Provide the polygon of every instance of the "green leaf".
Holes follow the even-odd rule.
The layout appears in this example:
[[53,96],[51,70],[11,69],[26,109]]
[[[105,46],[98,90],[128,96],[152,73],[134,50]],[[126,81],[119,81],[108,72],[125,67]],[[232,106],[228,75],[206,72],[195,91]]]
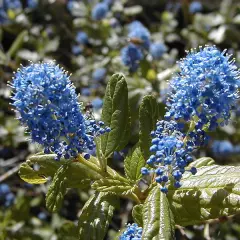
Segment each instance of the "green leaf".
[[115,196],[100,192],[101,193],[96,193],[87,201],[82,210],[82,212],[80,216],[78,224],[79,232],[79,239],[98,240],[103,240],[107,230],[112,217],[116,202],[118,202],[118,198]]
[[136,205],[133,207],[132,214],[134,221],[135,222],[139,225],[137,226],[141,226],[142,228],[143,224],[143,218],[142,214],[143,208],[143,204],[139,204],[137,205]]
[[143,208],[143,230],[142,239],[147,240],[170,240],[175,239],[174,235],[175,231],[175,225],[173,215],[171,210],[169,207],[169,203],[167,198],[165,194],[160,191],[159,186],[157,186],[153,188],[145,202]]
[[[213,164],[213,160],[204,158],[196,161],[197,165],[200,166],[196,175],[192,175],[188,172],[184,174],[181,181],[182,185],[179,189],[169,189],[167,196],[169,200],[170,206],[175,217],[176,224],[184,226],[188,225],[199,224],[207,220],[219,218],[219,217],[232,215],[240,212],[240,166],[220,166]],[[200,162],[205,162],[206,166],[201,166]],[[194,166],[194,163],[190,164]]]
[[158,119],[159,119],[161,115],[160,106],[157,102],[155,98],[149,95],[144,97],[142,102],[140,106],[139,113],[140,128],[139,137],[140,147],[145,159],[149,159],[150,153],[149,149],[151,145],[151,137],[150,135],[151,131],[156,129],[156,123]]
[[208,157],[203,157],[201,158],[200,158],[194,161],[188,165],[189,168],[194,167],[199,168],[205,166],[210,166],[215,164],[215,162],[212,158]]
[[[47,177],[53,177],[57,170],[64,164],[69,161],[64,160],[58,161],[55,160],[55,154],[36,154],[28,158],[26,163],[21,164],[20,168],[19,173],[20,178],[29,183],[34,184],[39,184],[47,182]],[[79,188],[83,189],[89,186],[92,180],[97,180],[103,177],[98,173],[99,167],[94,164],[91,159],[85,162],[88,165],[85,165],[79,162],[70,162],[67,172],[68,177],[66,181],[67,188]],[[87,166],[90,165],[96,167],[96,171],[95,171]],[[39,169],[35,171],[33,167],[36,163]]]
[[47,177],[45,176],[44,172],[40,170],[41,171],[36,171],[30,166],[26,163],[22,163],[19,170],[19,175],[22,180],[30,184],[41,184],[46,182],[47,181]]
[[94,182],[91,186],[94,189],[101,192],[110,192],[116,194],[126,194],[134,187],[129,183],[123,182],[119,180],[115,180],[111,178],[103,178],[105,179],[101,179]]
[[140,179],[142,175],[141,172],[141,168],[144,167],[145,163],[145,160],[140,149],[141,148],[137,148],[132,152],[130,152],[124,161],[124,165],[125,173],[128,178],[133,181],[136,181]]
[[118,151],[123,149],[128,142],[129,138],[130,130],[130,118],[128,102],[128,93],[127,84],[125,78],[123,74],[117,73],[119,74],[114,74],[108,83],[104,99],[104,103],[102,111],[102,120],[104,121],[105,125],[110,127],[111,131],[105,134],[100,137],[100,143],[98,146],[101,152],[105,158],[109,158],[114,151]]
[[61,166],[55,174],[52,182],[48,190],[46,197],[46,206],[49,211],[53,212],[57,212],[60,208],[62,205],[67,186],[66,184],[67,180],[67,175],[66,175],[68,168],[69,170],[69,165],[67,164],[62,166]]
[[17,37],[14,42],[13,42],[6,55],[10,58],[20,49],[24,41],[24,38],[27,36],[28,32],[27,30],[23,30]]

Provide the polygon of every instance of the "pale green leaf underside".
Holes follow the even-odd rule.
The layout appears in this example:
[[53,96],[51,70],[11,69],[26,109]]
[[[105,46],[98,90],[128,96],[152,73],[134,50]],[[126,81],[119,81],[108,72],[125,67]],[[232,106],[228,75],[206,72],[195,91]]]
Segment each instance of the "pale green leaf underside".
[[116,194],[126,194],[134,187],[128,183],[120,181],[121,180],[115,180],[111,178],[105,178],[94,182],[91,186],[94,189],[101,192],[110,192]]
[[173,215],[171,210],[169,206],[168,200],[165,194],[161,192],[159,186],[157,186],[153,188],[145,202],[143,206],[143,231],[142,240],[174,240],[175,226]]
[[[172,211],[174,214],[176,223],[183,226],[202,223],[207,220],[235,214],[240,211],[240,166],[221,166],[215,165],[213,159],[207,158],[196,160],[196,165],[209,165],[205,166],[199,167],[196,175],[192,175],[189,173],[184,174],[181,181],[182,187],[177,190],[169,189],[167,196],[171,206]],[[194,165],[195,162],[191,164]]]

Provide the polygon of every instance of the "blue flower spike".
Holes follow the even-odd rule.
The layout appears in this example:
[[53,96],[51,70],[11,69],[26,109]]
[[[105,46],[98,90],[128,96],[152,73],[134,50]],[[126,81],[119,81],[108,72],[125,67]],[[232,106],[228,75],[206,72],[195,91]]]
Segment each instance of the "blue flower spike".
[[142,168],[141,171],[143,175],[155,174],[155,181],[161,185],[160,189],[163,193],[167,193],[169,184],[171,179],[175,180],[174,181],[174,186],[178,189],[181,185],[180,181],[184,172],[187,171],[191,172],[192,174],[196,174],[196,167],[189,170],[186,169],[189,163],[193,161],[191,154],[194,149],[194,143],[190,140],[186,140],[185,135],[179,129],[179,125],[174,121],[170,121],[168,122],[163,120],[157,122],[156,126],[156,130],[151,133],[152,139],[152,145],[149,150],[153,153],[146,162],[151,168],[149,169],[145,167]]
[[[13,89],[13,94],[12,98],[14,106],[19,115],[19,120],[26,126],[30,133],[32,141],[42,145],[45,153],[53,152],[57,155],[56,159],[58,160],[62,157],[68,159],[95,147],[94,138],[95,137],[109,131],[109,128],[105,128],[95,120],[89,118],[89,114],[84,114],[78,101],[78,97],[67,73],[53,62],[50,63],[32,63],[28,66],[22,67],[16,72],[11,85]],[[85,158],[90,158],[87,154]]]
[[179,62],[180,69],[180,73],[173,78],[170,83],[170,90],[168,102],[168,110],[166,114],[166,119],[173,119],[177,120],[182,119],[186,121],[193,121],[193,115],[196,123],[195,130],[198,131],[202,131],[207,126],[209,130],[213,130],[217,127],[227,124],[230,117],[231,112],[237,104],[236,104],[239,97],[238,90],[240,74],[235,64],[230,55],[226,54],[226,49],[222,52],[218,50],[215,46],[205,46],[204,48],[200,47],[198,52],[195,48],[189,52],[186,57]]
[[119,239],[120,240],[141,240],[142,238],[142,227],[140,227],[135,223],[131,224],[129,224],[127,225],[127,229],[123,232]]

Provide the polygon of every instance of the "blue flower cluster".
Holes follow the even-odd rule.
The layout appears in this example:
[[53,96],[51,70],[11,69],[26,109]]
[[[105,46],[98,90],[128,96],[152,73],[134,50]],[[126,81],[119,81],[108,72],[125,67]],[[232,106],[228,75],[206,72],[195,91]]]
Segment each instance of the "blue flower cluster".
[[72,52],[74,55],[78,55],[82,53],[83,51],[84,46],[86,46],[89,42],[88,36],[85,32],[81,31],[79,31],[76,36],[75,41],[78,43],[72,46]]
[[121,54],[121,58],[124,65],[129,67],[130,72],[134,72],[138,69],[139,65],[139,62],[143,59],[144,55],[143,53],[149,51],[149,52],[154,60],[159,60],[162,56],[167,50],[166,46],[164,44],[160,43],[151,43],[150,34],[150,33],[147,28],[143,26],[144,25],[140,22],[135,20],[136,21],[134,21],[128,25],[128,39],[129,37],[130,44],[122,49]]
[[109,5],[105,2],[100,2],[102,3],[97,3],[92,10],[92,19],[96,21],[97,21],[101,20],[105,18],[109,10]]
[[146,49],[149,49],[150,45],[150,33],[147,28],[142,25],[143,24],[137,21],[135,21],[131,23],[128,28],[128,36],[130,40],[135,41]]
[[[168,185],[170,178],[174,177],[174,185],[177,189],[181,186],[180,182],[182,175],[186,170],[188,164],[194,160],[191,154],[194,148],[194,143],[186,138],[186,137],[183,133],[179,131],[179,126],[176,122],[172,121],[167,122],[163,120],[158,122],[157,121],[156,130],[151,133],[152,138],[152,145],[149,150],[155,154],[151,155],[147,161],[147,163],[152,169],[150,170],[144,166],[141,170],[143,175],[148,175],[151,173],[155,173],[155,181],[161,184],[160,190],[166,194],[168,190]],[[195,174],[196,172],[196,168],[192,167],[189,171]]]
[[183,119],[186,121],[192,120],[195,115],[196,129],[200,130],[207,126],[211,130],[213,130],[220,125],[222,126],[228,123],[231,111],[235,106],[238,98],[239,72],[233,60],[230,60],[230,56],[225,54],[226,51],[221,52],[214,46],[206,46],[199,51],[193,50],[188,53],[187,57],[180,62],[180,74],[174,77],[170,83],[170,91],[168,105],[168,110],[166,114],[166,119]]
[[121,58],[124,65],[129,67],[129,69],[131,72],[135,72],[139,66],[139,61],[143,59],[143,54],[140,48],[133,44],[129,44],[128,46],[124,47],[121,51]]
[[22,4],[21,4],[20,0],[2,0],[0,3],[0,24],[4,24],[8,23],[9,19],[8,18],[8,11],[10,10],[14,10],[12,11],[18,10],[22,8]]
[[38,0],[28,0],[27,3],[27,7],[31,9],[35,9],[38,5]]
[[77,31],[76,39],[77,43],[84,45],[88,44],[88,40],[89,42],[88,37],[88,36],[85,32],[81,31],[79,31],[78,33]]
[[10,187],[6,184],[2,183],[4,184],[0,184],[0,205],[4,205],[6,207],[10,206],[13,202],[15,198],[15,195],[11,192]]
[[240,147],[239,145],[235,146],[229,141],[227,140],[215,140],[212,145],[211,148],[212,151],[214,155],[218,157],[220,156],[224,157],[232,155],[239,154],[240,152]]
[[201,12],[203,7],[202,8],[202,3],[198,1],[194,1],[190,4],[189,8],[189,12],[192,13],[194,13]]
[[141,240],[142,238],[142,227],[137,227],[139,226],[135,223],[131,224],[129,224],[127,225],[127,229],[123,232],[119,239],[120,240]]
[[167,50],[166,46],[162,43],[152,43],[150,46],[150,53],[154,60],[159,60],[162,56]]
[[33,141],[43,145],[45,153],[55,152],[58,160],[63,156],[67,159],[85,151],[85,150],[94,148],[94,137],[111,130],[107,126],[105,129],[102,121],[97,122],[93,120],[86,114],[82,113],[80,104],[78,102],[78,97],[72,84],[66,72],[58,66],[53,63],[38,63],[32,64],[26,67],[21,67],[17,72],[13,80],[12,87],[14,91],[13,96],[13,104],[20,115],[21,122],[28,127]]
[[105,76],[106,76],[107,70],[106,68],[97,68],[97,70],[96,68],[92,74],[92,77],[93,81],[98,82],[104,80]]

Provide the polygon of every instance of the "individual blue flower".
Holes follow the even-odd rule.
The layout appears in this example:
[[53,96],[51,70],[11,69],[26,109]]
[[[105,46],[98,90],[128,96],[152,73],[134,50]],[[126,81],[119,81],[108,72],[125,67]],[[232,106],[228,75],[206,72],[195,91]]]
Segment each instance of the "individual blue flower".
[[239,154],[240,150],[240,146],[239,145],[235,146],[229,141],[227,140],[214,140],[212,144],[211,149],[213,153],[216,157],[225,157],[234,155]]
[[0,24],[6,24],[8,21],[8,16],[5,10],[3,8],[2,10],[0,6]]
[[16,11],[21,9],[22,8],[22,4],[21,4],[20,0],[3,0],[0,4],[0,24],[7,24],[9,22],[8,13],[9,10]]
[[[134,24],[130,25],[129,29],[130,29],[128,36],[133,43],[136,42],[144,47],[144,48],[149,49],[150,45],[150,33],[147,28],[146,28],[142,25],[138,24],[140,23],[135,22]],[[134,26],[136,27],[133,27]]]
[[95,70],[94,71],[92,74],[92,79],[97,82],[104,80],[105,77],[107,72],[106,68],[99,68]]
[[100,134],[104,133],[105,129],[94,120],[90,119],[88,115],[84,115],[81,110],[81,107],[78,101],[78,97],[67,73],[61,68],[53,63],[39,63],[33,64],[26,67],[21,67],[15,74],[12,85],[13,91],[13,104],[20,116],[19,119],[28,129],[31,135],[32,141],[41,144],[44,148],[45,153],[53,152],[58,156],[55,158],[59,159],[63,156],[67,159],[71,157],[76,157],[78,153],[81,153],[88,149],[94,148],[94,137]]
[[2,6],[5,10],[12,9],[12,10],[21,9],[22,7],[21,1],[19,0],[3,0]]
[[103,105],[103,100],[101,98],[97,97],[91,101],[92,104],[94,109],[97,110],[101,109]]
[[132,22],[128,25],[128,33],[132,32],[134,29],[138,28],[142,27],[140,28],[145,28],[143,24],[139,21],[136,20]]
[[142,238],[142,231],[143,231],[142,227],[137,227],[139,226],[135,223],[131,224],[129,224],[127,225],[127,229],[123,232],[119,239],[120,240],[141,240]]
[[159,60],[162,56],[167,50],[166,46],[162,43],[152,43],[150,46],[150,53],[152,56],[154,60]]
[[85,88],[81,88],[81,95],[84,96],[90,96],[91,95],[91,91],[90,88],[86,87]]
[[101,19],[105,18],[108,12],[109,8],[107,4],[103,2],[99,3],[97,3],[92,10],[92,19],[96,21],[103,20]]
[[121,51],[121,58],[124,65],[128,67],[131,72],[135,72],[139,66],[139,62],[143,59],[143,55],[141,49],[133,44],[129,44],[128,46],[124,47]]
[[83,51],[82,47],[78,45],[73,45],[72,48],[72,53],[77,56],[78,55],[82,53]]
[[194,119],[196,125],[196,129],[203,129],[206,125],[210,130],[214,130],[218,126],[227,124],[230,117],[231,110],[235,107],[238,97],[239,72],[234,62],[230,60],[230,56],[225,54],[226,51],[221,52],[214,46],[206,46],[199,51],[193,50],[188,53],[187,57],[180,62],[180,71],[179,75],[175,76],[170,83],[170,89],[168,105],[168,110],[166,114],[166,119],[174,118],[175,120],[182,119],[189,121]]
[[88,44],[88,36],[85,32],[81,31],[79,31],[76,36],[76,40],[79,44],[83,44],[84,45]]
[[109,6],[113,4],[114,0],[103,0],[103,3],[107,4]]
[[201,12],[203,8],[202,5],[202,3],[198,1],[194,1],[190,4],[189,9],[190,13],[194,13]]
[[[167,193],[169,180],[173,177],[174,179],[174,186],[178,189],[181,185],[180,181],[182,177],[182,175],[186,170],[188,164],[194,160],[191,154],[195,146],[192,141],[188,140],[185,135],[180,130],[179,132],[180,126],[176,122],[172,121],[167,122],[162,120],[156,123],[156,130],[151,133],[152,139],[152,145],[149,150],[153,153],[146,162],[153,170],[149,170],[148,168],[144,167],[141,171],[143,175],[148,175],[151,173],[156,173],[155,181],[161,185],[160,190],[165,193]],[[195,174],[197,169],[191,168],[189,171]]]
[[38,0],[28,0],[27,3],[27,7],[31,9],[35,9],[38,5]]
[[4,205],[6,207],[10,206],[13,202],[15,198],[15,196],[11,191],[9,185],[8,185],[4,183],[3,183],[1,184],[0,185],[0,205]]

